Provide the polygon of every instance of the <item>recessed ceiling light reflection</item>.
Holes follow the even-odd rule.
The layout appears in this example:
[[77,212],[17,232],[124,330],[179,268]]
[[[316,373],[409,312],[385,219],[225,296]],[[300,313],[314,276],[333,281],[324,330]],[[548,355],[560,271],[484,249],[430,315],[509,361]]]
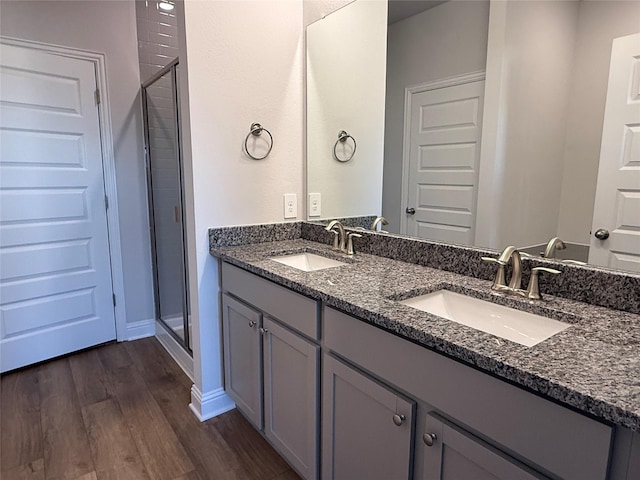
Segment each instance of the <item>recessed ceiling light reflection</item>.
[[161,1],[157,3],[158,7],[158,8],[164,11],[171,11],[174,9],[175,5],[172,3],[168,1]]

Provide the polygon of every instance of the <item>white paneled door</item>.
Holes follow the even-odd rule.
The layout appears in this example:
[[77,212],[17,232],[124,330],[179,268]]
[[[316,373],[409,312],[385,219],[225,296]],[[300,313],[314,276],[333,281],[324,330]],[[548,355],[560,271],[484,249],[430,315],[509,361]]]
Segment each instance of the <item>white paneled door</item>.
[[0,371],[7,371],[111,340],[116,338],[98,109],[96,97],[96,75],[94,63],[30,48],[2,44],[0,55]]
[[614,268],[640,272],[640,33],[619,38],[613,41],[598,174],[589,256],[589,262]]
[[485,82],[482,80],[415,93],[411,95],[409,134],[410,138],[406,214],[406,233],[414,236],[453,243],[473,244],[474,235],[482,114]]

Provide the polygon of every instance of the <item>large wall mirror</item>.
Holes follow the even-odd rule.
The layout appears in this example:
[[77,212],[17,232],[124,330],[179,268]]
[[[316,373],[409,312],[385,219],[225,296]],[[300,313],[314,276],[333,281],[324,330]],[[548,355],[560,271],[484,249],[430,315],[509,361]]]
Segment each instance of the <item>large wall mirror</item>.
[[[511,243],[536,256],[557,236],[567,248],[550,251],[557,259],[590,263],[627,271],[640,272],[640,24],[640,2],[608,0],[456,0],[441,1],[359,0],[350,3],[326,0],[327,8],[342,7],[307,26],[307,192],[321,200],[321,209],[313,210],[316,201],[310,203],[309,220],[382,214],[389,222],[386,231],[452,243],[499,249]],[[341,130],[351,135],[343,141],[337,136]],[[305,5],[316,7],[320,0],[306,0]]]

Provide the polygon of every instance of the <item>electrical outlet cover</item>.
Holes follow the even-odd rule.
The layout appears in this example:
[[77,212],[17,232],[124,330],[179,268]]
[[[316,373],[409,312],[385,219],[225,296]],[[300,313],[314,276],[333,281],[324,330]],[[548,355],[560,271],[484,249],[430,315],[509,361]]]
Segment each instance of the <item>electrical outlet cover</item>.
[[293,218],[297,218],[297,203],[296,194],[284,194],[284,219]]
[[321,193],[309,193],[309,217],[321,217]]

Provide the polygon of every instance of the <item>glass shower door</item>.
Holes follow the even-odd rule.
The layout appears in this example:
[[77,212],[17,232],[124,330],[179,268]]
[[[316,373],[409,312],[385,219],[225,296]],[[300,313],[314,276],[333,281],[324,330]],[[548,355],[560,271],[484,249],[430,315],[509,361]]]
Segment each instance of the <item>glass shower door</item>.
[[145,128],[147,152],[147,167],[150,221],[153,258],[156,311],[156,317],[185,349],[190,350],[188,291],[187,286],[185,236],[183,221],[183,186],[179,126],[179,108],[177,90],[177,62],[172,63],[143,86],[143,96],[145,111]]

